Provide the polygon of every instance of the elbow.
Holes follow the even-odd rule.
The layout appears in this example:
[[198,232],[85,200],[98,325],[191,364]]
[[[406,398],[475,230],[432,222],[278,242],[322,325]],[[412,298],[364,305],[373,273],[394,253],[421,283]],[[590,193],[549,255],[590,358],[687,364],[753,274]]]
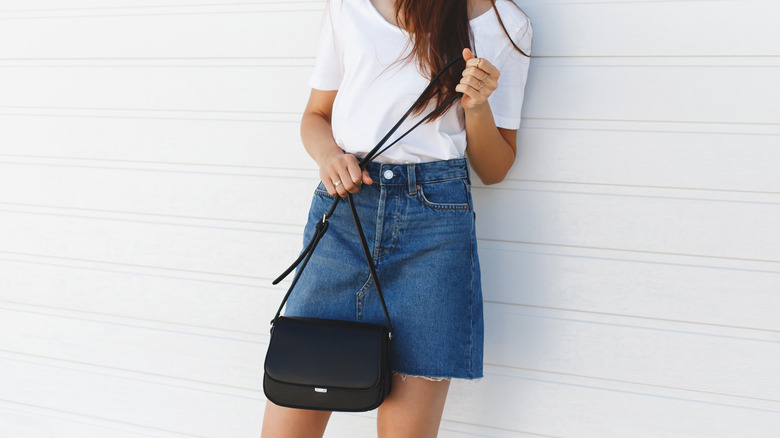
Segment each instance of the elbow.
[[499,164],[499,165],[489,169],[483,169],[482,171],[478,171],[477,173],[481,182],[486,186],[497,184],[504,181],[510,170],[512,165],[512,160],[506,164]]
[[481,181],[483,185],[487,186],[496,184],[502,182],[505,178],[506,174],[500,174],[498,175],[480,176],[480,181]]
[[505,179],[514,163],[516,156],[516,152],[514,147],[508,147],[502,155],[484,157],[480,156],[470,155],[470,161],[472,168],[477,174],[481,182],[486,186],[500,183]]

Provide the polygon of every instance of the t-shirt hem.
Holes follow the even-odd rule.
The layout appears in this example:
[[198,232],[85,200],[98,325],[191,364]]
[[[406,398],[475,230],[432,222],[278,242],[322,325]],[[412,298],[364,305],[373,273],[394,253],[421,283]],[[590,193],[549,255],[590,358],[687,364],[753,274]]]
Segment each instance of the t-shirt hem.
[[507,129],[518,129],[521,123],[521,119],[496,116],[494,114],[494,121],[497,127]]
[[331,82],[324,82],[313,79],[309,81],[309,86],[312,88],[325,91],[333,91],[339,89],[340,83],[336,84]]

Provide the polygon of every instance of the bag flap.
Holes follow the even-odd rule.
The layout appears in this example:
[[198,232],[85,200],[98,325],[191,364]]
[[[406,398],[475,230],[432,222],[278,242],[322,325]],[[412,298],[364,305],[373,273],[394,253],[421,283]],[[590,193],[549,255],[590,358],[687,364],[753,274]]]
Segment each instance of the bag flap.
[[385,326],[363,323],[322,319],[290,317],[280,317],[274,325],[265,362],[265,371],[270,378],[282,382],[327,388],[369,389],[380,383],[382,363],[386,358],[387,330]]

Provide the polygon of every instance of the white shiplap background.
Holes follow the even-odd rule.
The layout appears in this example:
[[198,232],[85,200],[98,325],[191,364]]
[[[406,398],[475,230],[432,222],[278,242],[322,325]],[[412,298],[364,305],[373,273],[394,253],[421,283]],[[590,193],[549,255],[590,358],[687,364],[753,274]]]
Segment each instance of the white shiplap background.
[[[284,290],[269,283],[296,255],[317,171],[300,144],[299,129],[324,1],[132,0],[0,0],[0,436],[11,438],[259,437],[263,408],[261,366],[268,337],[268,322]],[[440,437],[780,437],[780,36],[775,29],[780,3],[768,0],[589,1],[518,0],[534,22],[535,42],[516,164],[505,183],[475,188],[487,323],[486,379],[453,384]],[[374,413],[334,415],[328,437],[372,436]]]

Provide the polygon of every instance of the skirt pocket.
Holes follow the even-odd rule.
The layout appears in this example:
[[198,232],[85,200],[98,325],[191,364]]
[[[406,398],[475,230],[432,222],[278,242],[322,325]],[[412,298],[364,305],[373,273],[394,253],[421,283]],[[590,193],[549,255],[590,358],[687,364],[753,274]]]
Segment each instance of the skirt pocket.
[[429,182],[425,182],[418,185],[419,188],[418,193],[423,204],[429,207],[439,209],[445,209],[466,210],[470,208],[469,197],[469,189],[464,179],[457,178],[448,180]]

